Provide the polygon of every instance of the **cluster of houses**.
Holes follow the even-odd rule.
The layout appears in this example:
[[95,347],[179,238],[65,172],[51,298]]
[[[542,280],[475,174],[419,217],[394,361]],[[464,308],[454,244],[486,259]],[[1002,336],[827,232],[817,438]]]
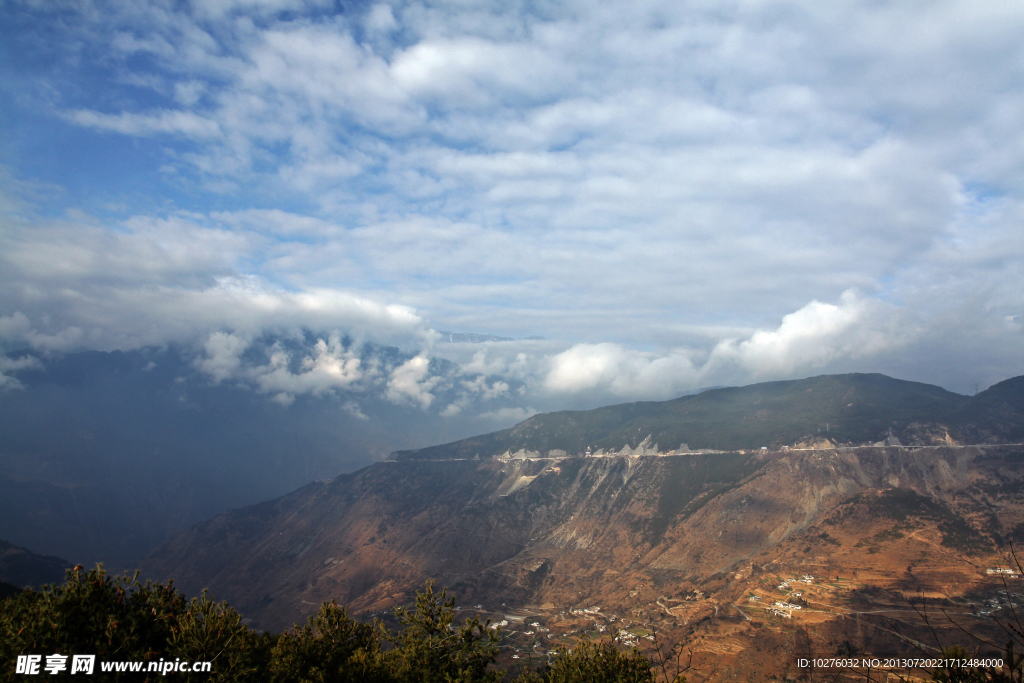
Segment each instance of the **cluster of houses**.
[[787,590],[791,588],[791,582],[796,582],[798,581],[807,584],[813,584],[815,577],[812,575],[803,575],[803,577],[799,579],[794,579],[784,580],[779,584],[778,589],[781,590]]
[[776,601],[773,605],[768,607],[766,611],[776,616],[784,618],[792,618],[792,611],[801,609],[800,605],[793,604],[788,602]]
[[570,610],[570,613],[579,615],[582,614],[586,614],[591,615],[600,614],[600,606],[592,606],[592,607],[581,609],[576,609]]
[[637,642],[637,636],[630,632],[624,629],[620,629],[617,637],[619,641],[625,645],[630,646],[635,646]]
[[[765,609],[769,613],[784,618],[792,618],[792,611],[801,609],[802,606],[788,602],[777,601],[773,604]],[[805,574],[799,579],[795,578],[782,581],[776,588],[781,591],[790,591],[793,583],[800,582],[806,584],[813,584],[815,578],[813,575]],[[790,593],[790,597],[794,598],[798,598],[802,597],[803,593],[799,591],[794,591]],[[748,599],[753,602],[761,602],[761,597],[752,594]]]
[[976,614],[978,616],[990,616],[994,611],[998,611],[1005,608],[1011,608],[1019,606],[1020,595],[1016,593],[1010,593],[1005,595],[1001,594],[999,596],[986,600],[984,604],[985,608],[980,609]]
[[1015,569],[1009,568],[990,568],[986,569],[986,575],[994,575],[1005,576],[1013,578],[1020,578],[1021,576],[1020,572]]

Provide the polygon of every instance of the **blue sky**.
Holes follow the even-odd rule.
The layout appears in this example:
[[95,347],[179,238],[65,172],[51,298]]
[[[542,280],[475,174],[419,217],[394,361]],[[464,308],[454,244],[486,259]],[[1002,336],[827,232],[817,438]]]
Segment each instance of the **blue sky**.
[[[58,352],[179,343],[195,348],[196,366],[213,380],[247,382],[286,403],[297,394],[365,386],[424,410],[490,412],[488,402],[518,386],[521,408],[669,396],[696,388],[844,371],[878,371],[966,392],[1024,372],[1024,46],[1024,12],[1019,3],[717,2],[354,3],[287,0],[147,1],[126,2],[5,2],[0,12],[0,345]],[[241,356],[260,334],[296,334],[311,329],[325,341],[291,379],[272,367],[247,368]],[[420,352],[413,361],[371,384],[331,334]],[[437,355],[459,363],[468,389],[459,406],[435,404],[426,361]],[[473,345],[437,344],[435,329],[546,339]],[[0,358],[1,385],[17,390],[16,361]]]

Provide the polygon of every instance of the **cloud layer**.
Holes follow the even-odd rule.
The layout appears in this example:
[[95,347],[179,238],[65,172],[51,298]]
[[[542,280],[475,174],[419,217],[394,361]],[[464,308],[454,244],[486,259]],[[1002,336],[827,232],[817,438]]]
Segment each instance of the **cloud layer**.
[[[849,370],[879,370],[964,391],[1024,372],[1024,196],[1024,47],[1024,12],[1016,4],[951,2],[889,6],[861,2],[693,3],[377,3],[337,13],[333,3],[292,0],[202,3],[89,2],[59,9],[13,1],[0,10],[5,56],[0,99],[12,142],[10,172],[0,177],[0,337],[8,351],[24,345],[47,351],[184,343],[196,350],[196,367],[214,382],[241,382],[285,405],[297,396],[372,391],[396,403],[441,414],[521,415],[568,401],[666,397],[703,386]],[[548,342],[437,344],[432,328],[548,338]],[[371,366],[363,345],[397,345],[405,355],[394,366]],[[309,344],[250,357],[266,334],[292,340],[310,332]],[[0,366],[7,387],[17,387],[15,360]]]

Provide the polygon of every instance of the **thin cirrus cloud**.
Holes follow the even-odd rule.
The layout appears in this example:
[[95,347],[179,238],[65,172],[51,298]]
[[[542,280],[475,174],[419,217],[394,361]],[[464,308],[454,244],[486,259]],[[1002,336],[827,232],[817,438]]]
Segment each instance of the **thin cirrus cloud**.
[[[1024,159],[1021,34],[1024,12],[1012,3],[881,6],[876,3],[567,3],[540,8],[524,4],[379,2],[338,13],[330,2],[209,2],[195,8],[152,0],[49,10],[28,2],[6,4],[9,53],[20,61],[2,80],[7,120],[19,125],[9,174],[2,176],[0,326],[7,348],[125,348],[176,341],[193,345],[198,369],[213,381],[240,381],[284,404],[301,394],[373,391],[393,402],[443,414],[519,415],[570,397],[611,398],[665,397],[704,386],[849,370],[880,370],[961,390],[1021,373],[1024,253],[1021,230]],[[293,335],[314,329],[314,347],[250,362],[244,355],[264,333]],[[547,337],[549,341],[436,344],[430,328]],[[340,338],[401,346],[407,355],[395,366],[373,366]],[[50,136],[104,167],[94,178],[56,154],[27,156]],[[131,141],[124,159],[101,156],[104,141]],[[443,380],[430,369],[432,358],[447,358],[460,369]],[[68,190],[26,200],[31,183]],[[128,189],[129,176],[165,199]]]
[[116,132],[126,135],[141,136],[160,134],[176,134],[196,138],[208,138],[216,136],[220,131],[217,123],[188,112],[178,111],[161,111],[157,113],[144,115],[128,113],[114,115],[85,110],[79,110],[67,113],[70,122],[78,125]]

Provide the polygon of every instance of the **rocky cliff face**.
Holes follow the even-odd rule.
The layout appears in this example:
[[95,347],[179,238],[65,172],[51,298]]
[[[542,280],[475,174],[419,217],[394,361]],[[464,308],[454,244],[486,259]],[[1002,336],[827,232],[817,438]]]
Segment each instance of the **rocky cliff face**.
[[[204,588],[228,600],[258,626],[279,630],[301,619],[326,599],[349,604],[358,612],[375,612],[404,602],[430,577],[453,589],[461,602],[565,610],[595,602],[624,614],[657,614],[677,625],[699,616],[678,607],[722,607],[755,589],[766,568],[783,566],[824,575],[874,572],[874,585],[896,590],[915,588],[949,595],[960,594],[981,565],[998,562],[1007,539],[1024,537],[1024,449],[943,446],[910,450],[896,447],[585,458],[384,462],[327,482],[317,482],[274,501],[220,515],[173,538],[143,561],[143,569],[152,578],[172,578],[190,595]],[[681,602],[698,590],[704,602]]]

